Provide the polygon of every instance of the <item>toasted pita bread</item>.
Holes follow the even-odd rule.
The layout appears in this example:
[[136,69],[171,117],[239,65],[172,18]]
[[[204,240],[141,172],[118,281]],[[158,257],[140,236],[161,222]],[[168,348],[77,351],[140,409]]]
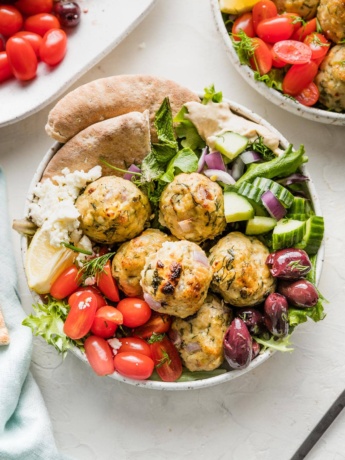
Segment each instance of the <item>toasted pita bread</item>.
[[47,134],[60,142],[65,143],[79,132],[94,123],[131,112],[149,110],[150,116],[152,142],[156,141],[156,133],[152,122],[155,114],[165,97],[169,97],[173,115],[177,113],[186,102],[193,101],[199,101],[198,95],[186,88],[170,80],[146,75],[120,75],[95,80],[79,87],[65,95],[53,108],[49,113],[46,128]]
[[80,132],[60,148],[48,164],[43,175],[42,180],[61,174],[61,170],[68,167],[71,172],[78,170],[88,171],[96,165],[102,166],[102,175],[117,175],[122,177],[124,174],[108,167],[99,160],[102,158],[113,166],[126,170],[131,163],[140,164],[145,156],[149,153],[151,148],[150,141],[149,112],[145,111],[145,113],[133,112],[93,124]]
[[9,344],[10,340],[9,334],[4,320],[1,309],[1,305],[0,307],[0,346]]

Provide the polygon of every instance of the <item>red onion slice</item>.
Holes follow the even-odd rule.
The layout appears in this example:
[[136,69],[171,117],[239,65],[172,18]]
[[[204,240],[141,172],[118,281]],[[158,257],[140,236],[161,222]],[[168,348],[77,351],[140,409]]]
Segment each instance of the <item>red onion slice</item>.
[[188,353],[192,354],[196,352],[201,350],[201,347],[199,343],[197,342],[191,342],[186,345],[185,349]]
[[205,161],[209,169],[214,169],[224,171],[226,171],[226,166],[225,166],[223,158],[220,152],[216,151],[214,151],[205,156]]
[[202,172],[207,176],[207,177],[212,178],[214,177],[216,181],[219,181],[227,185],[232,185],[236,182],[232,176],[228,173],[227,172],[214,169],[209,169]]
[[128,172],[124,174],[123,178],[127,180],[132,180],[132,178],[135,174],[132,173],[141,173],[141,171],[139,167],[138,167],[134,164],[133,164],[128,168]]
[[245,165],[240,156],[239,156],[233,161],[232,165],[231,174],[232,176],[236,181],[243,175],[244,171]]
[[256,162],[261,161],[262,159],[261,155],[258,152],[254,151],[244,151],[240,156],[241,160],[246,164],[250,164]]
[[161,303],[153,299],[151,295],[147,293],[144,293],[143,295],[144,299],[148,304],[152,310],[157,311],[162,308],[162,307]]
[[285,216],[287,211],[284,207],[280,202],[270,190],[268,190],[262,194],[261,198],[263,205],[271,216],[277,220],[281,219]]
[[290,185],[295,183],[299,183],[311,180],[309,178],[309,177],[299,173],[294,173],[282,179],[277,180],[277,182],[284,186]]
[[186,233],[190,232],[193,228],[191,222],[192,222],[191,219],[186,219],[186,220],[178,222],[178,224],[182,232]]
[[207,267],[211,266],[210,265],[208,259],[204,253],[200,251],[193,251],[193,258],[195,262],[198,262]]
[[203,170],[205,163],[205,158],[208,153],[208,147],[206,146],[202,151],[202,153],[198,162],[198,167],[197,172],[199,173]]

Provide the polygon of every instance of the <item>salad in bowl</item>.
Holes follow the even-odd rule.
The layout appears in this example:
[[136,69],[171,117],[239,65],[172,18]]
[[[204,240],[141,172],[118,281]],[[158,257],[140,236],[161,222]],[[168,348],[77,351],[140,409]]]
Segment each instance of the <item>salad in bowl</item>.
[[292,351],[291,334],[298,325],[308,320],[318,321],[324,318],[323,299],[316,287],[321,272],[324,225],[312,182],[305,168],[308,159],[303,145],[296,149],[268,123],[247,109],[226,99],[210,85],[201,96],[172,81],[147,75],[125,75],[105,78],[88,83],[67,94],[50,112],[45,130],[57,141],[42,161],[30,187],[25,219],[14,223],[14,228],[23,233],[23,258],[28,284],[36,300],[32,312],[23,323],[63,354],[70,350],[90,365],[99,376],[107,375],[130,384],[159,389],[187,389],[213,385],[232,379],[256,367],[276,351]]

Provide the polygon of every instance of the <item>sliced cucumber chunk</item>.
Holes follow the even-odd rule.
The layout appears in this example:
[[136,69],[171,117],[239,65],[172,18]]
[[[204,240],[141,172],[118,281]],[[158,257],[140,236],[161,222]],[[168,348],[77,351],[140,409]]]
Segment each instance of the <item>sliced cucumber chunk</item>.
[[272,180],[262,177],[258,177],[253,180],[253,185],[265,191],[270,190],[282,204],[286,208],[290,208],[294,200],[294,197],[292,193],[284,187],[278,183]]
[[241,135],[234,132],[228,131],[230,132],[225,132],[221,134],[214,136],[215,142],[215,146],[217,150],[230,160],[232,160],[235,158],[246,149],[248,143],[248,139],[244,136]]
[[238,194],[245,197],[246,198],[253,201],[258,204],[262,203],[261,202],[261,197],[264,192],[263,191],[263,190],[248,182],[244,181],[242,183],[237,191]]
[[304,249],[309,255],[313,255],[317,253],[321,245],[323,239],[324,233],[324,221],[323,217],[314,215],[309,218],[306,223],[306,229],[305,234],[301,242],[295,246],[300,249]]
[[301,242],[304,236],[306,228],[306,222],[297,220],[289,219],[281,219],[273,229],[272,238],[272,247],[274,251],[280,249],[285,248],[296,247],[297,243]]
[[227,223],[233,222],[242,221],[250,219],[254,217],[254,210],[252,206],[243,196],[239,195],[235,192],[224,192],[224,212],[225,218]]
[[252,219],[249,219],[247,223],[245,233],[248,235],[257,235],[269,232],[270,231],[277,225],[277,220],[273,218],[269,217],[260,216],[256,216]]
[[290,208],[289,209],[289,216],[292,215],[307,215],[308,217],[312,214],[313,214],[309,200],[305,198],[299,196],[295,196],[292,204]]

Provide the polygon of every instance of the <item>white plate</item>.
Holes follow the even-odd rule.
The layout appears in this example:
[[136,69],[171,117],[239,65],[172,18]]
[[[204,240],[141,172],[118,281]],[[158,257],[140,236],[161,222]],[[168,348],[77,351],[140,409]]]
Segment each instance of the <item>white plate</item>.
[[55,67],[48,67],[43,62],[39,62],[37,76],[34,80],[27,82],[21,82],[13,78],[0,85],[0,127],[13,123],[33,114],[47,105],[59,96],[83,74],[96,64],[123,40],[140,22],[155,4],[156,0],[77,0],[82,10],[80,24],[75,28],[65,29],[68,35],[68,51],[63,61]]
[[[235,379],[252,370],[264,362],[275,353],[271,350],[267,350],[254,359],[247,368],[240,370],[233,370],[215,377],[191,382],[166,382],[146,380],[140,381],[127,378],[122,376],[116,372],[108,377],[133,385],[146,388],[160,390],[190,390],[208,387],[223,383]],[[224,98],[225,101],[229,102],[232,111],[237,114],[265,126],[279,137],[281,146],[285,149],[289,146],[289,142],[270,124],[258,115],[243,106]],[[62,144],[55,142],[43,158],[30,185],[26,203],[25,215],[27,216],[28,206],[33,197],[33,191],[36,185],[40,180],[47,165]],[[311,178],[308,183],[308,187],[315,211],[317,215],[322,215],[318,198]],[[324,245],[322,245],[318,253],[316,269],[316,282],[320,279],[324,254]],[[75,348],[71,350],[77,357],[89,365],[85,355],[79,349]],[[22,241],[22,259],[24,264],[27,248],[27,238],[23,236]],[[31,292],[36,302],[42,301],[35,292]],[[310,177],[304,166],[301,171],[309,177]]]
[[218,31],[224,43],[226,51],[231,61],[236,69],[246,82],[258,92],[271,102],[280,107],[288,111],[304,118],[323,123],[337,125],[345,125],[345,113],[339,113],[305,106],[290,98],[285,96],[277,90],[268,87],[265,83],[255,80],[253,70],[247,65],[242,65],[234,48],[228,32],[225,26],[219,6],[219,0],[211,0],[212,9]]

